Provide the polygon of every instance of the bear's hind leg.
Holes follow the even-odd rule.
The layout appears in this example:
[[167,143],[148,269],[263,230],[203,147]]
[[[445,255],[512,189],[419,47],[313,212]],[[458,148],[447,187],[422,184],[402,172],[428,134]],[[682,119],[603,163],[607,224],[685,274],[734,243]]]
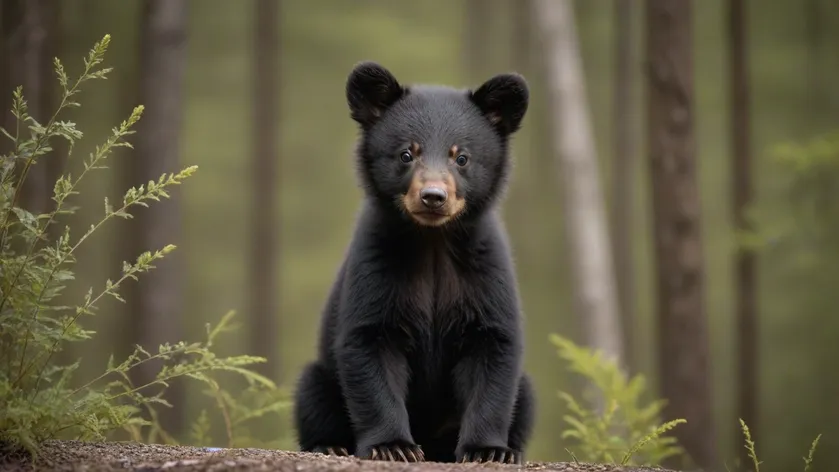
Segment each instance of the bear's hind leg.
[[294,418],[300,450],[306,452],[318,452],[331,455],[348,456],[354,453],[355,440],[341,390],[336,378],[318,362],[307,365],[301,376],[295,393]]
[[531,380],[527,374],[522,374],[519,383],[519,387],[514,408],[514,414],[508,437],[508,447],[517,452],[515,462],[522,464],[524,463],[524,452],[526,445],[530,438],[535,420],[535,395]]

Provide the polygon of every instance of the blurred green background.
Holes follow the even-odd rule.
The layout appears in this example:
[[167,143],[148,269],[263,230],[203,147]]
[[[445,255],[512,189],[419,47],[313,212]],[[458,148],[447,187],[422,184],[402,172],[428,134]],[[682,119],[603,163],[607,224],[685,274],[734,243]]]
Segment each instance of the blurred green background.
[[[279,104],[277,192],[272,196],[279,204],[278,304],[275,352],[280,382],[291,387],[304,364],[314,357],[319,313],[350,236],[361,196],[352,163],[356,126],[350,121],[344,95],[344,80],[356,61],[371,59],[386,65],[402,82],[435,82],[464,87],[476,85],[495,73],[518,69],[531,83],[531,108],[514,143],[515,169],[503,210],[514,248],[526,316],[527,338],[526,368],[533,374],[538,394],[538,422],[528,460],[568,460],[560,435],[564,412],[556,390],[577,388],[559,361],[547,335],[553,331],[583,342],[579,321],[572,312],[571,275],[565,251],[558,171],[550,149],[541,47],[536,41],[525,56],[512,24],[524,1],[485,0],[484,50],[477,62],[464,41],[470,12],[465,1],[282,0],[280,11]],[[201,338],[205,321],[215,321],[230,308],[239,311],[243,328],[248,325],[247,270],[251,143],[253,1],[191,0],[189,8],[185,97],[180,166],[199,165],[199,172],[182,187],[183,235],[176,243],[185,268],[183,325],[188,340]],[[802,265],[796,247],[770,245],[760,258],[760,417],[758,449],[767,471],[797,470],[813,436],[823,433],[817,471],[839,468],[839,380],[835,366],[839,356],[839,318],[834,316],[838,256],[825,250],[821,264]],[[784,192],[790,177],[769,158],[771,147],[787,141],[805,139],[836,128],[839,115],[839,3],[827,0],[748,1],[755,181],[758,201],[769,218],[784,218]],[[711,327],[714,402],[717,439],[724,459],[735,455],[733,296],[730,260],[735,241],[731,223],[729,133],[724,8],[723,0],[694,1],[694,48],[700,180],[707,275],[706,305]],[[106,63],[116,68],[109,80],[91,85],[80,97],[83,107],[70,113],[87,137],[74,155],[83,156],[137,105],[139,0],[62,0],[60,56],[71,74],[77,74],[85,51],[106,33],[113,35]],[[603,179],[610,179],[613,75],[613,0],[577,0],[575,6]],[[635,353],[639,369],[656,385],[654,302],[647,164],[643,128],[638,125],[637,192],[634,203],[637,306]],[[120,223],[97,234],[80,255],[79,277],[71,295],[79,296],[119,270]],[[100,371],[110,352],[125,352],[125,306],[109,300],[89,325],[101,333],[80,351],[85,373]],[[71,223],[85,226],[100,212],[102,196],[119,197],[125,189],[118,170],[133,154],[122,153],[82,191],[81,211]],[[633,68],[638,121],[644,123],[641,2],[637,2]],[[244,329],[228,336],[227,353],[249,353]],[[189,400],[186,405],[192,418],[200,402]]]

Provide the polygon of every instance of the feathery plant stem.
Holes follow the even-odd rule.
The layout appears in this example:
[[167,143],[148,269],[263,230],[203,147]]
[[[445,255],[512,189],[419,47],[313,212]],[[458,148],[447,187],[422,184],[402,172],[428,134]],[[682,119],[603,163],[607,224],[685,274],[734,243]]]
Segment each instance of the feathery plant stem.
[[[13,201],[6,214],[4,219],[2,231],[0,235],[0,247],[4,246],[10,225],[8,223],[22,190],[22,184],[28,174],[28,170],[35,158],[51,136],[59,114],[66,106],[80,106],[75,102],[68,102],[69,98],[79,92],[80,85],[87,80],[98,78],[104,79],[112,69],[106,68],[91,73],[92,68],[101,63],[110,42],[110,35],[105,35],[102,40],[95,44],[85,61],[85,68],[83,72],[71,87],[67,89],[67,76],[58,58],[54,58],[54,63],[59,80],[64,91],[59,106],[50,119],[46,127],[35,142],[33,151],[27,156],[23,171],[15,190]],[[21,107],[24,113],[26,109],[22,94],[22,87],[17,87],[15,94],[15,101],[23,104],[14,114],[16,118],[15,155],[20,154],[20,125],[23,120],[20,112]],[[36,135],[42,127],[27,114],[33,124],[33,131]]]
[[[15,156],[21,151],[20,138],[20,124],[28,118],[32,123],[32,131],[36,137],[33,150],[26,156],[25,163],[15,189],[14,196],[5,216],[0,237],[0,248],[5,247],[6,238],[12,225],[8,222],[16,206],[31,165],[53,135],[59,113],[68,106],[78,106],[78,103],[69,101],[70,97],[79,92],[79,88],[83,82],[91,79],[100,78],[104,79],[111,69],[107,68],[93,71],[94,67],[101,63],[110,41],[110,36],[106,35],[100,42],[96,43],[86,59],[84,71],[68,90],[68,78],[58,58],[54,60],[56,74],[63,89],[62,98],[58,107],[44,128],[26,113],[27,108],[22,93],[22,87],[18,87],[15,93],[16,110],[14,114],[17,119],[17,127],[15,145]],[[60,199],[53,197],[56,201],[56,209],[51,213],[47,222],[32,240],[24,260],[21,264],[4,296],[0,301],[0,313],[16,287],[20,276],[33,254],[38,241],[42,238],[44,233],[56,214],[60,211],[63,200],[71,193],[65,193]],[[21,361],[17,379],[15,385],[24,374],[24,362],[28,347],[29,337],[28,329],[24,339],[24,346],[21,352]],[[36,308],[33,312],[33,319],[38,316],[37,303]],[[52,280],[48,280],[44,287],[49,284]],[[84,174],[89,169],[86,165]],[[59,264],[64,262],[63,258]]]

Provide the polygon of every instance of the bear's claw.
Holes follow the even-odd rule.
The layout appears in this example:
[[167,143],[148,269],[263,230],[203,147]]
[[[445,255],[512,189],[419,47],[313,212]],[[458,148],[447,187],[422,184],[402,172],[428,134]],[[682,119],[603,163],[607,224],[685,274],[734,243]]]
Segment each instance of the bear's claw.
[[494,447],[488,448],[479,448],[467,451],[456,461],[461,463],[472,462],[480,463],[484,462],[491,462],[509,464],[516,464],[521,465],[521,453],[517,451],[508,448]]
[[317,452],[322,454],[343,457],[347,457],[350,455],[347,449],[343,447],[334,447],[329,446],[325,447],[319,447],[315,448],[313,452]]
[[370,460],[393,461],[416,462],[422,462],[426,459],[420,445],[396,444],[382,444],[372,447],[369,458]]

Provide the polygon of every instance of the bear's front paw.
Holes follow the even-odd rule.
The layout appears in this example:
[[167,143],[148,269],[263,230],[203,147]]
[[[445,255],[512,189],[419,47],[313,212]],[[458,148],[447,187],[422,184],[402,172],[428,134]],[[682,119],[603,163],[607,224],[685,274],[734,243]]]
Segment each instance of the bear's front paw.
[[425,459],[424,453],[419,445],[407,443],[386,443],[372,446],[369,453],[365,455],[364,459],[386,461],[423,462]]
[[468,448],[457,456],[457,462],[465,463],[466,462],[475,462],[479,463],[486,462],[492,462],[508,464],[517,464],[521,465],[521,460],[522,454],[518,451],[504,447],[480,447],[476,448]]
[[343,447],[318,446],[313,448],[312,452],[320,453],[322,454],[334,456],[347,457],[350,455],[347,449]]

